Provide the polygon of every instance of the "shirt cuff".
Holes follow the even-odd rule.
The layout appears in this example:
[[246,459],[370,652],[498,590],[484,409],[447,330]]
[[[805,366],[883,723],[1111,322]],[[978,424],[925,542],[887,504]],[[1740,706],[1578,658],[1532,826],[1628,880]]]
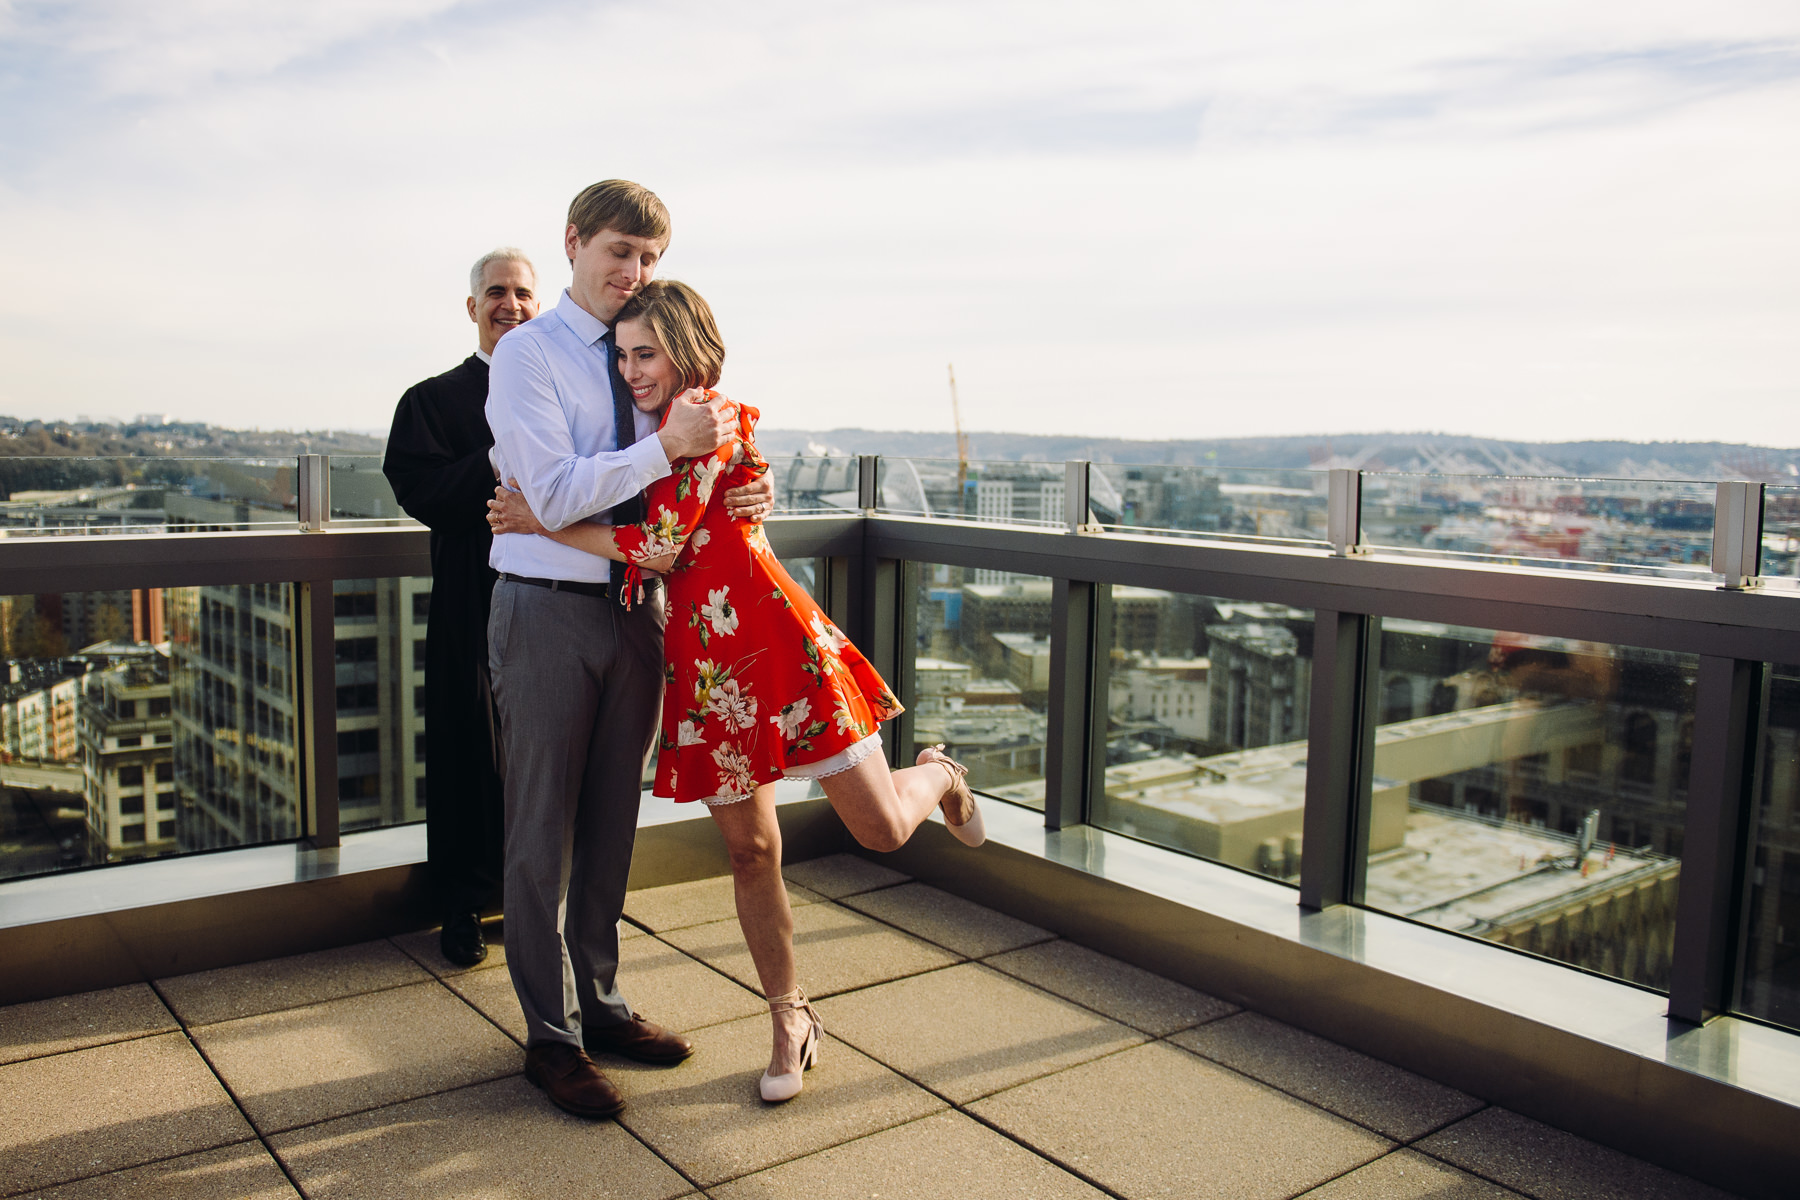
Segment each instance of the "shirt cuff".
[[671,473],[671,465],[659,438],[653,434],[635,442],[624,450],[640,482],[640,488]]

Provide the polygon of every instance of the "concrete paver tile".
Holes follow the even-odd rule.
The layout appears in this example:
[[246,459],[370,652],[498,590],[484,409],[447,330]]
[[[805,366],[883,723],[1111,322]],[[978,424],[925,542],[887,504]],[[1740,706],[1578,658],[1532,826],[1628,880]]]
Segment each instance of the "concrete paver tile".
[[994,1094],[972,1105],[969,1111],[1129,1200],[1176,1195],[1195,1200],[1283,1200],[1384,1154],[1394,1143],[1166,1043],[1153,1042]]
[[190,1027],[308,1005],[332,999],[428,980],[431,976],[386,939],[351,946],[166,978],[157,983],[172,1010]]
[[619,985],[635,1012],[677,1031],[694,1029],[768,1011],[760,992],[750,990],[655,936],[645,937],[621,946]]
[[911,883],[845,898],[841,903],[967,957],[979,958],[1054,938],[1048,931],[922,883]]
[[[629,918],[655,933],[728,919],[736,920],[733,876],[727,875],[626,893],[625,913]],[[790,883],[787,888],[791,906],[795,908],[819,901],[822,897],[813,891]]]
[[192,1030],[193,1037],[262,1133],[279,1131],[521,1071],[524,1057],[517,1045],[434,980],[424,984],[339,999],[306,1007],[250,1017]]
[[513,1077],[337,1119],[276,1136],[270,1142],[310,1200],[399,1200],[415,1197],[433,1200],[663,1200],[692,1193],[689,1183],[613,1121],[587,1121],[559,1111],[521,1077]]
[[1415,1149],[1501,1183],[1536,1200],[1730,1200],[1729,1193],[1504,1109],[1491,1107],[1417,1142]]
[[110,1042],[127,1040],[179,1029],[179,1024],[148,985],[139,983],[0,1008],[0,1065]]
[[1410,1150],[1400,1149],[1305,1193],[1296,1200],[1522,1200],[1517,1193]]
[[1483,1107],[1481,1100],[1256,1013],[1243,1013],[1173,1035],[1171,1041],[1401,1142],[1410,1141]]
[[711,1189],[712,1200],[863,1200],[874,1195],[889,1200],[957,1200],[976,1197],[1031,1197],[1035,1200],[1102,1200],[1104,1193],[959,1112],[944,1112],[816,1153]]
[[675,1068],[657,1068],[613,1059],[604,1068],[628,1099],[618,1120],[704,1187],[772,1166],[940,1110],[943,1102],[846,1045],[828,1038],[816,1068],[806,1074],[804,1092],[784,1105],[764,1105],[756,1085],[770,1058],[771,1026],[765,1015],[711,1027],[698,1053]]
[[[395,936],[391,940],[428,971],[440,978],[446,978],[469,971],[505,965],[504,923],[502,918],[486,918],[482,923],[484,939],[488,947],[488,955],[482,962],[470,968],[452,963],[443,956],[440,949],[440,929],[436,927]],[[621,937],[629,926],[621,921]]]
[[471,1006],[498,1026],[522,1048],[527,1037],[526,1024],[509,971],[503,967],[485,968],[465,971],[444,978],[442,982]]
[[958,1104],[1145,1041],[1141,1033],[976,963],[963,965],[842,995],[817,1005],[828,1032]]
[[177,1032],[92,1047],[0,1067],[0,1182],[0,1196],[13,1194],[249,1139],[253,1132],[185,1035]]
[[853,854],[844,853],[784,865],[783,874],[791,884],[797,884],[832,900],[909,881],[912,877]]
[[1171,981],[1078,944],[1059,940],[1012,951],[986,960],[990,966],[1157,1037],[1240,1011],[1238,1006]]
[[[801,986],[814,998],[947,966],[959,961],[955,955],[834,903],[821,902],[794,909],[795,947]],[[760,984],[736,919],[670,931],[663,938],[760,994]]]
[[196,1154],[174,1158],[30,1193],[21,1200],[118,1200],[121,1196],[136,1200],[299,1200],[299,1194],[260,1142],[250,1141]]

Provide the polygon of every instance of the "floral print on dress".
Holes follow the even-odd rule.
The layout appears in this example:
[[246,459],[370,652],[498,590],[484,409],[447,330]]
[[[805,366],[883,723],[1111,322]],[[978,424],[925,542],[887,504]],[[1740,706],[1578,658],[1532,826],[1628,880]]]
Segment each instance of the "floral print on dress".
[[844,751],[902,710],[885,681],[780,564],[760,526],[729,517],[721,500],[724,492],[762,476],[769,469],[754,445],[755,408],[736,405],[736,435],[712,455],[682,461],[645,493],[651,521],[614,529],[621,550],[630,564],[675,554],[666,578],[669,619],[665,634],[665,691],[655,792],[681,801],[741,799],[758,785],[780,778],[784,768],[818,762]]

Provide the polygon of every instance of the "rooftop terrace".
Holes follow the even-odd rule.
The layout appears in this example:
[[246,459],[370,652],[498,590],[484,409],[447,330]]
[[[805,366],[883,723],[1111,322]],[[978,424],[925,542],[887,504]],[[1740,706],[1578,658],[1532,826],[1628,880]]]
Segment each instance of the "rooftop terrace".
[[785,1107],[764,1106],[754,1092],[770,1037],[724,876],[630,893],[621,974],[635,1007],[694,1036],[700,1053],[673,1070],[603,1061],[629,1099],[618,1120],[592,1123],[562,1114],[522,1079],[522,1025],[496,923],[490,959],[468,972],[443,962],[430,931],[0,1009],[0,1195],[41,1198],[398,1197],[864,1198],[997,1196],[1495,1200],[1511,1197],[1715,1200],[1730,1194],[1585,1140],[1117,960],[859,857],[838,854],[788,866],[801,967],[829,1031],[829,1043],[803,1094]]

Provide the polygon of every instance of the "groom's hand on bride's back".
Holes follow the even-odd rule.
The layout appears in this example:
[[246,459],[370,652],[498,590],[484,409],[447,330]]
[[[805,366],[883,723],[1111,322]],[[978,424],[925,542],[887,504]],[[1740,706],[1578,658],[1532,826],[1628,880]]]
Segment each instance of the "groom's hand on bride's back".
[[709,454],[725,443],[736,428],[736,409],[723,396],[716,396],[708,401],[702,389],[691,389],[674,399],[667,420],[657,435],[670,461]]

